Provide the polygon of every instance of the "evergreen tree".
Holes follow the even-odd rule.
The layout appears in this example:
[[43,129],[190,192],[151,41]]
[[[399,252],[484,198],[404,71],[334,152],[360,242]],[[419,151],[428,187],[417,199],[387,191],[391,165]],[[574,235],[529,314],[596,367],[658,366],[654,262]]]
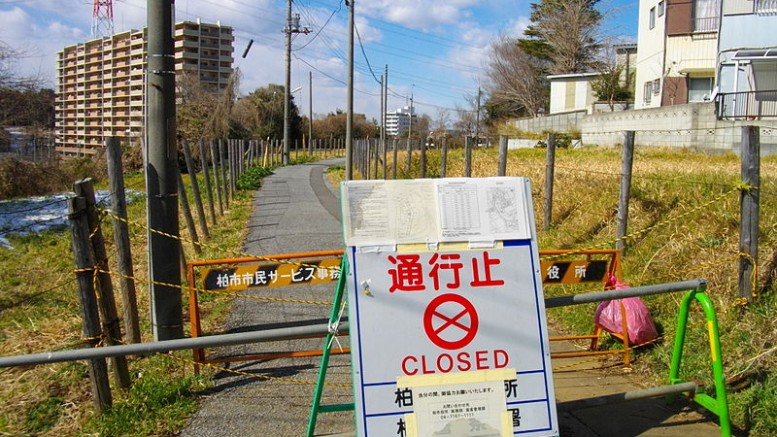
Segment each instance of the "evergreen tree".
[[518,45],[524,53],[536,59],[545,74],[564,74],[585,72],[598,69],[596,58],[601,45],[599,37],[599,25],[603,17],[595,7],[599,0],[540,0],[540,2],[531,4],[531,24],[524,32],[525,38],[518,39]]

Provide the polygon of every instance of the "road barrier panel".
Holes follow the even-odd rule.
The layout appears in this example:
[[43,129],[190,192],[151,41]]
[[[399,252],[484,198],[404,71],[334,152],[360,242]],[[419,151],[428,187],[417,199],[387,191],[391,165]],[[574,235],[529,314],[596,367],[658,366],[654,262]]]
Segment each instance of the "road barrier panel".
[[[187,275],[189,286],[189,303],[191,336],[194,338],[203,336],[198,297],[199,292],[212,292],[238,296],[238,292],[249,290],[265,290],[278,287],[334,283],[339,280],[341,251],[320,251],[250,257],[195,261],[187,264]],[[287,351],[225,358],[207,359],[203,348],[192,350],[195,363],[209,364],[242,361],[250,361],[311,356],[321,356],[323,350]],[[286,302],[295,300],[280,298],[265,298],[272,301]],[[306,302],[309,303],[328,304],[328,302]],[[195,372],[199,372],[199,366],[195,364]],[[349,353],[344,348],[340,353]],[[198,288],[197,283],[203,284]]]

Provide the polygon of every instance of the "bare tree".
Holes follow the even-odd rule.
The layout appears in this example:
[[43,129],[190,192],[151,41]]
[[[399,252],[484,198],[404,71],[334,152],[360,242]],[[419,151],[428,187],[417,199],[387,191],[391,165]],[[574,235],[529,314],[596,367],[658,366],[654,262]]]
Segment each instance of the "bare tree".
[[216,89],[204,85],[195,74],[183,73],[176,81],[178,103],[177,118],[177,130],[187,139],[194,142],[204,139],[228,138],[232,122],[231,111],[234,104],[239,72],[235,71],[224,89]]
[[450,113],[449,109],[445,108],[438,108],[437,116],[432,125],[432,129],[435,134],[439,134],[441,136],[445,135],[450,123]]
[[491,96],[491,101],[496,104],[504,103],[510,105],[519,104],[529,116],[536,116],[545,105],[548,94],[547,88],[544,83],[543,71],[537,59],[524,52],[513,39],[502,36],[491,47],[492,53],[487,66],[486,75],[489,82],[486,87],[487,91]]

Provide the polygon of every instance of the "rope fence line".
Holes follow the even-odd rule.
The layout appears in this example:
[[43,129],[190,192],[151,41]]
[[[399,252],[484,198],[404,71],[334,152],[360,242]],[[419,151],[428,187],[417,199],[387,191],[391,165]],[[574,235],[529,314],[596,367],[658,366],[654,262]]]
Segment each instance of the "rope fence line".
[[[678,136],[690,135],[701,132],[709,136],[713,136],[718,132],[724,132],[731,131],[731,135],[739,135],[742,126],[716,126],[714,127],[704,127],[677,129],[631,129],[615,130],[589,131],[584,132],[586,136],[605,135],[622,135],[627,131],[632,131],[636,134],[671,135]],[[763,134],[768,135],[777,135],[777,128],[769,126],[758,126]]]
[[743,183],[740,183],[730,190],[702,204],[688,210],[674,217],[659,221],[648,227],[630,233],[622,237],[600,243],[586,249],[571,249],[560,254],[544,257],[544,259],[556,259],[565,256],[583,254],[585,250],[596,249],[603,249],[615,246],[619,241],[628,241],[646,233],[658,227],[667,225],[685,218],[690,215],[706,208],[713,204],[723,200],[734,192],[744,190],[755,189],[755,187],[748,186]]
[[[325,306],[332,306],[332,302],[315,301],[295,299],[288,299],[272,297],[256,296],[238,293],[215,290],[208,290],[196,287],[195,290],[199,293],[205,293],[218,294],[228,296],[280,303],[295,303]],[[182,288],[184,285],[150,280],[150,279],[127,275],[98,268],[87,268],[83,269],[77,269],[73,270],[75,274],[91,272],[95,282],[98,281],[98,274],[103,273],[118,277],[130,279],[146,284],[159,285],[170,288]]]
[[[109,210],[104,210],[105,216],[109,216],[112,218],[153,233],[194,245],[194,243],[204,248],[208,248],[214,250],[219,250],[220,248],[201,242],[196,243],[192,240],[181,236],[177,236],[157,230],[148,228],[146,225],[115,215]],[[249,253],[237,250],[229,252],[233,255],[246,258],[257,261],[271,262],[279,264],[284,264],[302,267],[316,268],[336,271],[340,270],[339,266],[325,266],[321,267],[316,265],[293,261],[279,259],[258,255],[249,254]]]
[[[586,250],[613,247],[619,241],[625,241],[634,239],[659,227],[679,221],[724,199],[734,192],[754,190],[759,188],[739,182],[734,187],[711,200],[685,211],[677,216],[660,221],[646,228],[635,231],[623,237],[603,242],[587,249],[572,249],[561,254],[542,257],[544,259],[551,260],[581,254]],[[326,306],[331,306],[330,302],[324,302],[257,296],[238,293],[213,290],[208,290],[195,286],[195,292],[204,293],[218,294],[230,297],[245,298],[272,302],[308,304]],[[320,266],[289,260],[262,256],[252,255],[242,251],[232,251],[233,254],[259,261],[291,265],[298,267],[306,267],[339,271],[339,266]],[[105,217],[110,217],[124,222],[130,225],[150,231],[146,225],[117,216],[109,210],[99,209],[101,219]],[[151,281],[147,279],[126,276],[108,271],[103,271],[106,273],[140,281],[140,282],[177,288],[181,285]],[[749,259],[755,267],[751,276],[751,282],[754,289],[757,281],[757,266],[752,257],[745,253],[739,253],[732,259],[734,260],[744,257]],[[151,232],[192,244],[195,242],[186,238],[151,229]],[[723,264],[733,260],[727,259],[722,261],[715,261],[708,263],[710,267]],[[700,271],[703,269],[697,266],[687,272]],[[735,305],[743,305],[740,299]],[[200,245],[207,247],[205,243],[199,242]],[[208,247],[217,250],[213,245]]]
[[[744,191],[757,190],[758,188],[739,181],[733,188],[702,204],[688,210],[674,217],[659,221],[649,227],[638,230],[616,239],[603,242],[587,249],[572,249],[562,254],[552,256],[557,257],[579,254],[585,250],[596,249],[603,249],[616,244],[620,241],[626,241],[651,231],[658,227],[666,225],[684,218],[726,198],[734,192],[739,191]],[[232,254],[259,261],[272,262],[280,264],[285,264],[303,267],[319,268],[339,271],[339,266],[328,266],[321,267],[307,263],[286,260],[276,259],[259,255],[254,255],[241,251],[233,251]],[[110,217],[136,227],[173,239],[192,244],[195,244],[192,240],[153,229],[148,228],[147,226],[137,222],[117,216],[110,211],[103,208],[101,217]],[[206,245],[200,242],[200,245],[215,250],[219,248]]]

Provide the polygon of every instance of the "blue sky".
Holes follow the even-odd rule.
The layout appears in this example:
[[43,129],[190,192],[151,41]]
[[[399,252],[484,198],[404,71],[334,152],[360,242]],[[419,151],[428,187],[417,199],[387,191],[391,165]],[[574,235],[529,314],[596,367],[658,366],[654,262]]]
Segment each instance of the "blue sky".
[[[530,0],[355,0],[357,36],[355,52],[355,111],[377,119],[380,111],[380,87],[376,80],[388,65],[390,94],[388,102],[389,111],[407,105],[412,94],[416,111],[437,120],[446,111],[454,122],[456,107],[468,108],[479,87],[485,85],[484,67],[490,46],[499,35],[518,36],[529,22]],[[293,96],[302,113],[307,116],[310,96],[309,73],[313,74],[313,112],[317,115],[346,109],[348,11],[343,0],[294,0],[293,12],[301,15],[300,24],[309,28],[312,33],[294,35],[292,58],[292,89],[302,87]],[[284,84],[284,25],[287,2],[279,0],[176,0],[176,21],[200,19],[204,22],[219,22],[235,29],[235,66],[242,72],[241,93],[246,94],[269,83]],[[57,52],[66,46],[90,39],[93,0],[0,0],[0,42],[25,53],[16,66],[18,74],[39,75],[53,88]],[[599,7],[607,14],[602,30],[619,40],[636,41],[638,0],[602,0]],[[114,26],[116,32],[144,27],[146,20],[146,0],[113,0]],[[240,57],[251,39],[253,44],[246,58]]]

